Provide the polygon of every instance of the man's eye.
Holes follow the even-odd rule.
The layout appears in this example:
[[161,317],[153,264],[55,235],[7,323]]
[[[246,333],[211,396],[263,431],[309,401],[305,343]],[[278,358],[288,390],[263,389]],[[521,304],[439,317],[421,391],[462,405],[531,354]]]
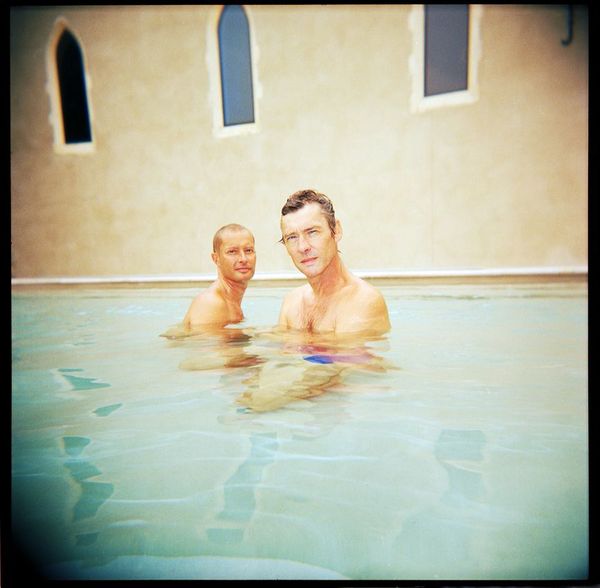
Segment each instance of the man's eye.
[[296,235],[291,235],[287,237],[286,238],[286,242],[288,242],[292,240],[295,240],[297,238]]

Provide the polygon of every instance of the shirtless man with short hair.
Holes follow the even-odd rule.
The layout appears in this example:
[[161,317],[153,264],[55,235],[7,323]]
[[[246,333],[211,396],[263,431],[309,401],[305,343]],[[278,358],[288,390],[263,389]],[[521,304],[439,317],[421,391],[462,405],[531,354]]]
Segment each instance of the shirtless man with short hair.
[[308,278],[308,284],[292,290],[284,299],[279,318],[279,325],[284,328],[323,333],[344,333],[361,332],[376,335],[386,333],[391,327],[386,303],[381,293],[366,281],[353,275],[345,266],[338,251],[338,243],[343,236],[340,221],[336,220],[333,206],[328,197],[313,190],[302,190],[290,195],[282,209],[280,222],[283,242],[294,264]]
[[192,302],[183,320],[184,328],[190,329],[208,326],[219,327],[242,321],[244,317],[241,307],[241,303],[249,281],[254,276],[256,259],[254,235],[245,227],[238,224],[229,224],[220,228],[214,235],[212,258],[217,267],[217,279],[205,290],[200,293]]

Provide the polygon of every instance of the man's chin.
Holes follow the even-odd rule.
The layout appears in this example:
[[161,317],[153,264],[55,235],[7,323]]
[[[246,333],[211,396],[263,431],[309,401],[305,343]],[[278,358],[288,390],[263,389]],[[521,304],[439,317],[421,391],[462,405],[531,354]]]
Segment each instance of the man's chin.
[[309,266],[298,264],[297,268],[305,277],[310,278],[319,275],[322,271],[315,265],[309,265]]
[[254,270],[242,271],[238,270],[236,273],[240,281],[247,281],[251,280],[254,275]]

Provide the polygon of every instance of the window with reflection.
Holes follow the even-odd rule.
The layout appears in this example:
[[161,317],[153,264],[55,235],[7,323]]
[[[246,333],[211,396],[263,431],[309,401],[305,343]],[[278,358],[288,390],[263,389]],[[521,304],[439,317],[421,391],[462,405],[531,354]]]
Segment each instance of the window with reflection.
[[222,95],[223,121],[226,126],[254,123],[254,108],[251,53],[250,34],[248,20],[243,7],[239,5],[226,5],[221,13],[218,25],[218,37]]
[[429,96],[459,91],[468,89],[469,14],[469,5],[451,4],[453,5],[433,4],[425,6],[425,17],[424,22],[425,32],[424,81],[424,95]]

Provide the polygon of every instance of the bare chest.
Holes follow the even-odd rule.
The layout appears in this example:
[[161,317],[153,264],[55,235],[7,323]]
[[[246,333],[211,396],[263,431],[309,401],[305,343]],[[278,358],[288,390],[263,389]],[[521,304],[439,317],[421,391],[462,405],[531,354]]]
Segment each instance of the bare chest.
[[346,305],[342,304],[338,301],[334,300],[322,301],[316,302],[312,300],[303,300],[299,308],[297,328],[311,332],[328,332],[335,331],[340,321]]

